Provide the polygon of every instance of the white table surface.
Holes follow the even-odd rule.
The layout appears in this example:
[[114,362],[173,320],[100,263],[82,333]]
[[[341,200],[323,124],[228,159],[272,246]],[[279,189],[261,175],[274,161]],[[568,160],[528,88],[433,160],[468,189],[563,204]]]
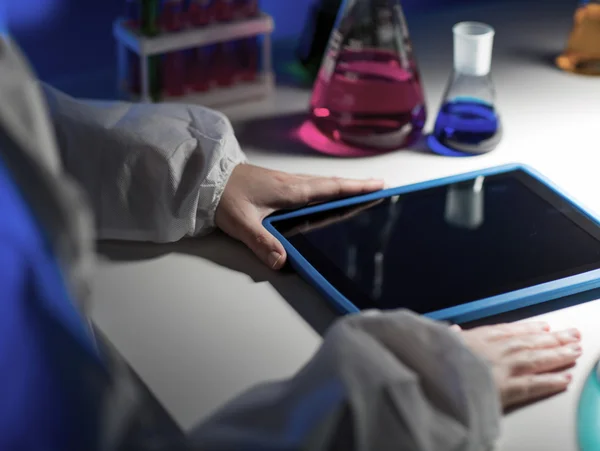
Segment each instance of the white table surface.
[[[217,233],[207,238],[165,246],[107,244],[95,278],[94,319],[184,428],[190,429],[214,409],[249,386],[265,380],[289,376],[305,363],[320,344],[322,333],[334,316],[314,290],[292,273],[274,273],[260,265],[244,247]],[[497,31],[493,70],[506,135],[497,150],[482,157],[453,159],[407,150],[364,159],[335,159],[314,154],[285,139],[290,127],[306,109],[309,92],[295,88],[280,88],[272,100],[225,110],[234,122],[241,141],[253,163],[285,171],[352,177],[383,177],[390,186],[405,184],[509,162],[529,163],[595,211],[600,211],[600,79],[562,73],[552,66],[551,57],[562,49],[571,24],[573,2],[506,2],[490,3],[444,9],[408,18],[428,97],[430,130],[452,62],[451,24],[463,20],[483,20],[493,25]],[[551,450],[570,451],[576,449],[575,418],[578,395],[586,377],[600,353],[600,299],[539,315],[556,328],[576,326],[583,332],[584,355],[574,369],[574,382],[566,393],[518,410],[505,417],[502,450]]]

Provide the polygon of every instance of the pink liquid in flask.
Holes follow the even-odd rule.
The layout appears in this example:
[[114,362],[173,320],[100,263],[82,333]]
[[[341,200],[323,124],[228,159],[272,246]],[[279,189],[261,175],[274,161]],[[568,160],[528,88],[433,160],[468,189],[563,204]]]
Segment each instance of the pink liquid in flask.
[[[418,71],[414,63],[410,63],[408,67],[403,67],[396,52],[384,50],[343,50],[338,58],[334,69],[329,73],[326,62],[322,68],[315,85],[311,102],[311,120],[315,127],[334,145],[350,146],[370,151],[386,151],[398,149],[412,144],[420,137],[426,118],[426,111],[423,92]],[[323,141],[322,137],[315,137],[315,141]]]

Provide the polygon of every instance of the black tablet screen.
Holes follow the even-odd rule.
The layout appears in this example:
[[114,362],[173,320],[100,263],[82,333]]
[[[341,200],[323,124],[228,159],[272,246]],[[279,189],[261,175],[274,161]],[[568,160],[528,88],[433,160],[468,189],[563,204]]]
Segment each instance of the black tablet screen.
[[600,232],[598,227],[545,185],[523,171],[517,170],[496,175],[475,178],[466,182],[427,189],[354,206],[273,222],[273,226],[339,291],[359,308],[391,309],[404,307],[420,313],[426,313],[600,268]]

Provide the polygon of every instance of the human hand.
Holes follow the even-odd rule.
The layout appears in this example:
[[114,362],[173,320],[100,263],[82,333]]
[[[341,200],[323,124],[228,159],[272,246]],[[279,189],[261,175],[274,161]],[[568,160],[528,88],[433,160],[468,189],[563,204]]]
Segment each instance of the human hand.
[[285,264],[286,254],[281,243],[263,227],[262,222],[267,216],[278,210],[300,207],[319,202],[376,191],[385,187],[382,180],[365,180],[365,181],[290,174],[241,163],[233,171],[226,186],[216,211],[215,223],[222,231],[246,244],[265,264],[274,269],[279,269]]
[[572,366],[583,353],[579,344],[581,337],[579,331],[575,329],[552,332],[547,324],[538,322],[516,323],[486,326],[463,331],[458,326],[452,326],[462,337],[468,347],[490,364],[499,393],[502,406],[505,409],[564,391],[572,379],[570,374],[560,374],[555,371]]

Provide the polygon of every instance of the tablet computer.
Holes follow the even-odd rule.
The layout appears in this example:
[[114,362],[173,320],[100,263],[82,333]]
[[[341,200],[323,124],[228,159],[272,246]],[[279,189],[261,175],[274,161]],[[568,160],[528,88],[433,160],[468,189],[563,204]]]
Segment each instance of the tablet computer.
[[533,169],[520,165],[509,165],[402,187],[275,214],[265,220],[265,227],[282,242],[288,254],[288,261],[342,313],[371,309],[385,310],[406,308],[429,317],[458,323],[470,321],[600,287],[600,229],[599,220]]

